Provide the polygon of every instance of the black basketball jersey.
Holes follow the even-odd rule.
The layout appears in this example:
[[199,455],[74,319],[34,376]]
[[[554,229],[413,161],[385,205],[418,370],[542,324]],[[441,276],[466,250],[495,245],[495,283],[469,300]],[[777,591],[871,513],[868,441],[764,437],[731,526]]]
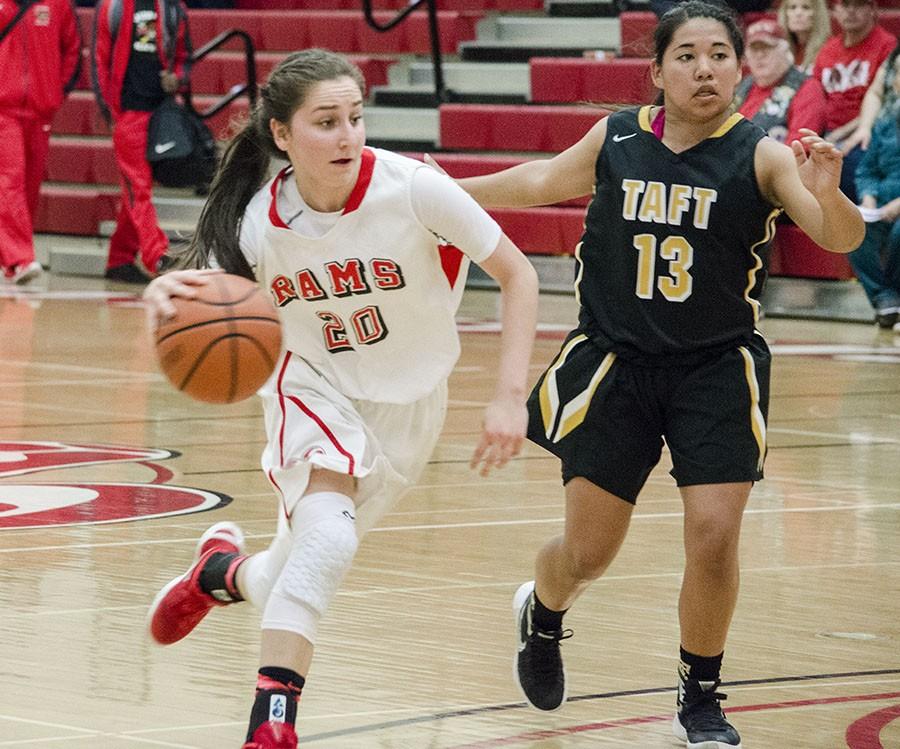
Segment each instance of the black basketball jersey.
[[576,291],[581,307],[579,327],[603,348],[633,360],[654,363],[692,357],[711,349],[749,341],[759,313],[757,298],[765,278],[765,266],[778,212],[758,190],[754,165],[755,148],[765,132],[738,114],[732,115],[715,134],[680,154],[672,153],[651,130],[649,105],[638,110],[619,111],[609,116],[607,134],[596,164],[596,193],[587,210],[584,234],[577,250]]

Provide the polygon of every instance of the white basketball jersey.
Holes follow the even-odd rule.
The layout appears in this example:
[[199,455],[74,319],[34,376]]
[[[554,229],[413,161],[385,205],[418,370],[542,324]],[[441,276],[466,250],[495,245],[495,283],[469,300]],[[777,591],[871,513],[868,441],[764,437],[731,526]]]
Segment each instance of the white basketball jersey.
[[[285,169],[256,194],[247,209],[242,245],[262,287],[268,290],[281,315],[285,348],[304,359],[349,398],[392,403],[410,403],[430,393],[450,373],[460,353],[455,318],[466,279],[469,258],[453,246],[444,245],[417,219],[411,204],[411,183],[416,170],[429,166],[384,150],[365,148],[356,185],[340,218],[321,238],[306,237],[289,228],[278,213],[276,200],[282,179],[292,178]],[[483,260],[492,248],[475,248]]]

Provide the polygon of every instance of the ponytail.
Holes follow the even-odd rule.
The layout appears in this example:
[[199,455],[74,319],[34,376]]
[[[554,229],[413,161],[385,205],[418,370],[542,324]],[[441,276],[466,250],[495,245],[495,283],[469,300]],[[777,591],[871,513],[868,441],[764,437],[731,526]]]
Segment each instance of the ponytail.
[[253,279],[254,275],[239,245],[240,228],[247,205],[267,179],[274,142],[268,132],[268,123],[261,122],[262,108],[258,105],[252,113],[249,121],[227,147],[212,184],[208,198],[202,210],[196,230],[188,247],[178,262],[181,267],[208,268],[213,262],[227,272]]

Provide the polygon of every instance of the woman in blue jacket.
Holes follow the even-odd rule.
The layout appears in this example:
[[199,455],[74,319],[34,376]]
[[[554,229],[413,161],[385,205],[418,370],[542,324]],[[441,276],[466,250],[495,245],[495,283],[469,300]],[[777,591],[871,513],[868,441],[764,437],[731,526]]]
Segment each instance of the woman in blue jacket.
[[[871,142],[856,172],[856,185],[862,209],[880,209],[880,219],[866,224],[865,239],[859,248],[848,256],[855,272],[876,312],[876,322],[880,327],[888,329],[897,325],[900,318],[900,207],[900,97],[885,106],[890,108],[888,115],[879,117],[873,129]],[[894,76],[893,88],[900,95],[900,76]]]

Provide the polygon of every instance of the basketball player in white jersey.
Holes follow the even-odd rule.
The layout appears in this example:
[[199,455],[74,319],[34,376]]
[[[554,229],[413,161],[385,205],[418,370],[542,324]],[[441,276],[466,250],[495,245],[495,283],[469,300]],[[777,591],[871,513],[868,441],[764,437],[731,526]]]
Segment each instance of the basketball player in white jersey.
[[[151,282],[144,296],[153,318],[162,319],[174,314],[171,297],[191,298],[212,274],[223,270],[258,280],[281,311],[285,350],[272,378],[261,391],[268,439],[261,464],[279,499],[279,529],[268,551],[245,557],[241,529],[230,523],[215,524],[201,537],[193,565],[161,590],[149,612],[148,628],[154,641],[168,645],[186,636],[213,607],[248,600],[262,611],[261,666],[244,749],[292,749],[298,744],[294,727],[298,701],[312,657],[317,627],[356,551],[359,538],[419,476],[441,431],[447,405],[447,380],[460,352],[454,317],[462,294],[469,260],[477,262],[501,287],[503,329],[495,397],[485,411],[482,435],[470,463],[484,475],[519,452],[526,430],[527,371],[535,328],[537,285],[534,269],[489,216],[458,185],[419,162],[365,145],[362,74],[346,58],[320,49],[293,54],[274,69],[247,126],[228,147],[183,267]],[[286,157],[291,164],[267,182],[270,156]]]

